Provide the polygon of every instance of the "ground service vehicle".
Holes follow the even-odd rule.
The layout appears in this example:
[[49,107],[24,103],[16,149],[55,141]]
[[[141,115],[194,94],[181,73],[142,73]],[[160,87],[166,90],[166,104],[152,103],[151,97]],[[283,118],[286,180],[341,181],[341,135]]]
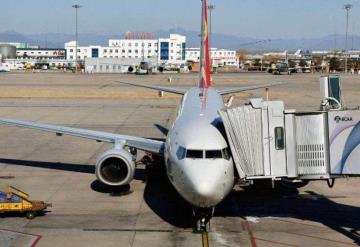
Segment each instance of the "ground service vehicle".
[[24,213],[28,219],[33,219],[38,214],[43,213],[45,209],[53,205],[40,201],[31,200],[29,195],[22,191],[15,188],[11,186],[5,185],[0,185],[0,216],[10,213]]

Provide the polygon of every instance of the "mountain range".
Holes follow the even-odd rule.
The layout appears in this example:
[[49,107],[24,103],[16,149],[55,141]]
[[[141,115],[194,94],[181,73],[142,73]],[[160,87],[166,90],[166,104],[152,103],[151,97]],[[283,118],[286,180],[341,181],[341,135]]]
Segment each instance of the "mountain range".
[[[217,33],[213,33],[211,42],[213,47],[238,50],[263,51],[277,50],[281,51],[285,50],[292,51],[299,49],[308,50],[345,50],[345,35],[329,35],[317,38],[281,39],[268,39],[266,38],[260,39],[248,37],[241,37],[234,35],[221,34]],[[64,47],[64,43],[75,39],[74,34],[54,33],[32,34],[24,34],[14,31],[7,31],[3,32],[0,32],[0,42],[26,42],[33,45],[38,45],[43,48],[60,48]],[[123,38],[123,34],[107,34],[81,33],[79,35],[79,41],[80,45],[97,45],[108,46],[108,39],[118,39]],[[163,37],[168,37],[170,33],[176,33],[184,35],[187,37],[187,47],[199,47],[200,40],[198,31],[190,31],[179,28],[177,29],[161,30],[153,32],[154,38]],[[360,36],[349,36],[348,49],[360,49]]]

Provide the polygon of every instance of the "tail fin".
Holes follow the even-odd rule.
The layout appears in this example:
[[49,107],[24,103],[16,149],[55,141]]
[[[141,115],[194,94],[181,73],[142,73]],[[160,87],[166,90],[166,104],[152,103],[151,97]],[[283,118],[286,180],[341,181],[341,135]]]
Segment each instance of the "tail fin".
[[201,35],[200,68],[200,82],[199,84],[200,88],[207,88],[211,86],[211,69],[209,47],[209,32],[208,25],[207,4],[207,0],[201,0],[202,2],[202,26]]

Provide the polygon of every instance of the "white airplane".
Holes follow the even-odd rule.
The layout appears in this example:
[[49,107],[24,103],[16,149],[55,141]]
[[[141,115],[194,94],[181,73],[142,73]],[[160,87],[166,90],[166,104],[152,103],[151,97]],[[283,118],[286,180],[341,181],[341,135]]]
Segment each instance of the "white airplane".
[[187,90],[183,89],[121,82],[125,84],[183,95],[183,97],[178,115],[169,132],[165,142],[142,138],[89,130],[7,119],[0,119],[0,124],[29,128],[56,133],[59,137],[65,134],[105,142],[114,143],[114,147],[104,153],[97,159],[95,172],[98,180],[105,184],[112,186],[121,186],[130,184],[133,178],[135,170],[136,149],[163,156],[165,160],[166,171],[169,179],[177,191],[194,209],[194,215],[197,222],[196,227],[198,231],[208,231],[209,221],[213,215],[215,206],[221,202],[232,190],[236,176],[232,157],[225,137],[221,130],[223,126],[221,118],[218,111],[224,107],[223,95],[273,86],[281,83],[273,83],[232,88],[221,90],[217,90],[211,87],[210,61],[208,35],[207,0],[202,0],[202,29],[201,52],[201,64],[199,86]]
[[9,64],[4,64],[6,63],[2,64],[0,60],[0,72],[10,72],[10,68]]

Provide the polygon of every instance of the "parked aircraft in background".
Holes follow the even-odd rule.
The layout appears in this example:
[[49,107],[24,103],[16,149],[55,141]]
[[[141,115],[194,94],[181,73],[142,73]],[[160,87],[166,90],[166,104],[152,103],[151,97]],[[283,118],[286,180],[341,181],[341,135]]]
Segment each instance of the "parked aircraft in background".
[[0,63],[0,72],[10,72],[10,68],[8,64],[2,63]]

